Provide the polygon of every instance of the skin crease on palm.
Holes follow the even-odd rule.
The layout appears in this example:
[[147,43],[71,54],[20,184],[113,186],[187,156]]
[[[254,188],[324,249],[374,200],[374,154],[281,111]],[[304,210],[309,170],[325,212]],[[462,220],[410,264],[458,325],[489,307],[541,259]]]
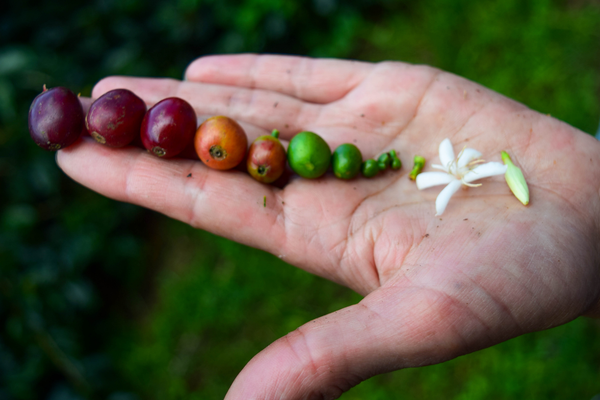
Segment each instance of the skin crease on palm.
[[[85,139],[57,154],[58,165],[73,179],[105,196],[147,207],[200,228],[273,253],[293,265],[346,286],[365,296],[360,303],[311,321],[270,345],[249,362],[230,387],[226,399],[333,399],[361,381],[378,373],[437,363],[505,341],[519,335],[560,325],[583,315],[600,317],[600,142],[551,116],[543,115],[468,80],[428,67],[395,62],[371,63],[281,56],[234,55],[199,58],[188,67],[185,80],[108,77],[94,87],[94,99],[112,88],[129,88],[151,105],[168,96],[179,96],[193,104],[200,121],[212,115],[228,115],[244,125],[250,140],[279,128],[284,144],[301,129],[317,132],[334,148],[343,143],[355,143],[367,159],[395,148],[405,166],[399,171],[388,171],[372,179],[338,180],[331,173],[315,181],[295,177],[283,188],[260,184],[243,172],[210,170],[198,161],[159,159],[138,148],[110,149]],[[524,173],[530,187],[530,203],[526,208],[512,195],[502,176],[481,179],[482,186],[456,192],[443,215],[436,218],[434,202],[442,186],[419,191],[407,177],[415,154],[426,157],[426,172],[438,161],[438,146],[445,137],[451,139],[456,153],[466,146],[479,150],[486,161],[501,161],[500,152],[505,149]]]

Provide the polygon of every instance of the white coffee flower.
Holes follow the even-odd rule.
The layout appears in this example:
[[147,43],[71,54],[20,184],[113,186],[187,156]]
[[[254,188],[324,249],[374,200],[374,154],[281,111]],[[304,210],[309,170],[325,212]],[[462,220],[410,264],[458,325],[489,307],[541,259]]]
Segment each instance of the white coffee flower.
[[507,166],[497,162],[490,162],[486,163],[481,158],[481,153],[475,149],[465,148],[459,153],[458,157],[455,158],[453,147],[449,139],[445,138],[441,143],[439,147],[439,156],[441,165],[432,164],[432,167],[445,172],[426,172],[418,174],[416,180],[417,188],[420,190],[439,185],[445,184],[447,185],[440,193],[436,199],[436,216],[442,215],[452,195],[463,185],[474,187],[482,185],[470,183],[483,178],[492,176],[505,174]]

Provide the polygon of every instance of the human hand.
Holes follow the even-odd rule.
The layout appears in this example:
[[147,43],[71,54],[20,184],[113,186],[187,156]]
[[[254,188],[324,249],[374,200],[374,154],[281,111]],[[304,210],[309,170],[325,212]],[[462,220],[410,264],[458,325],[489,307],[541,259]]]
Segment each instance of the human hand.
[[[278,255],[293,265],[347,286],[365,296],[360,303],[307,323],[269,346],[250,361],[231,386],[226,399],[332,399],[368,377],[389,371],[441,362],[531,332],[563,324],[583,314],[600,315],[600,142],[559,121],[538,113],[465,79],[427,67],[396,63],[371,64],[358,62],[275,56],[238,55],[200,58],[189,66],[185,81],[115,77],[104,79],[94,89],[93,98],[119,86],[133,91],[151,105],[168,96],[178,96],[190,101],[199,116],[226,115],[240,121],[251,139],[279,128],[284,142],[303,129],[318,132],[333,148],[342,143],[355,143],[367,159],[396,148],[405,165],[402,170],[380,174],[376,178],[341,181],[329,175],[317,180],[293,179],[282,189],[261,184],[242,172],[210,170],[198,161],[162,160],[138,148],[109,149],[87,139],[57,153],[60,167],[76,181],[111,198],[148,207],[195,226]],[[483,186],[455,194],[442,217],[435,217],[434,202],[440,187],[419,191],[407,177],[414,154],[423,155],[429,163],[436,160],[440,141],[449,137],[457,150],[466,145],[482,152],[487,161],[500,161],[500,150],[507,150],[528,179],[532,202],[526,208],[514,198],[502,177],[486,179]]]

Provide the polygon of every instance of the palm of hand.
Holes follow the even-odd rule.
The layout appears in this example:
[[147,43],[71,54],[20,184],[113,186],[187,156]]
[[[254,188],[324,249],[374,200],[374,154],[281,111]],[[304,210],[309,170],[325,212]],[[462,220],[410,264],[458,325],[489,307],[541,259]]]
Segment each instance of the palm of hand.
[[[463,79],[428,68],[394,63],[374,65],[347,62],[298,60],[294,58],[242,56],[199,60],[188,69],[188,82],[110,78],[96,86],[95,96],[116,87],[130,87],[150,104],[174,94],[190,101],[200,115],[225,114],[243,123],[252,138],[278,127],[284,140],[301,130],[315,130],[334,148],[345,141],[357,144],[366,159],[396,148],[405,165],[401,172],[388,172],[369,180],[340,181],[331,176],[316,180],[294,179],[282,189],[263,186],[244,174],[210,171],[198,162],[158,160],[137,149],[109,150],[88,142],[60,153],[59,161],[64,170],[80,182],[108,196],[149,207],[202,228],[279,255],[292,264],[345,285],[367,296],[361,303],[305,325],[263,351],[243,370],[230,391],[229,398],[307,398],[314,394],[333,397],[371,375],[400,368],[438,362],[526,333],[564,323],[586,312],[598,298],[597,235],[600,179],[591,172],[600,162],[600,145],[572,128]],[[525,208],[513,197],[501,176],[484,180],[482,187],[455,194],[443,217],[434,217],[434,201],[439,189],[420,191],[406,177],[413,154],[424,155],[429,162],[436,160],[438,144],[448,136],[459,151],[465,145],[479,150],[488,161],[500,161],[500,150],[507,150],[526,173],[532,195],[532,206]],[[101,170],[84,167],[90,157],[104,159]]]

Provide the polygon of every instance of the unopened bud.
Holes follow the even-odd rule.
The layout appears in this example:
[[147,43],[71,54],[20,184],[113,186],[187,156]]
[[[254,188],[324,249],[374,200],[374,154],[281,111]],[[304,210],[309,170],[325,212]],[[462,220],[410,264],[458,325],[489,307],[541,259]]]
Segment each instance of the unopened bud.
[[416,179],[417,175],[421,173],[424,167],[425,163],[425,158],[421,156],[416,155],[414,158],[414,164],[413,168],[409,174],[409,178],[412,180]]
[[520,201],[526,206],[529,202],[529,193],[528,186],[522,173],[521,169],[515,166],[507,152],[503,151],[501,153],[502,159],[507,166],[507,170],[505,174],[505,178],[508,185],[511,190],[516,197]]

